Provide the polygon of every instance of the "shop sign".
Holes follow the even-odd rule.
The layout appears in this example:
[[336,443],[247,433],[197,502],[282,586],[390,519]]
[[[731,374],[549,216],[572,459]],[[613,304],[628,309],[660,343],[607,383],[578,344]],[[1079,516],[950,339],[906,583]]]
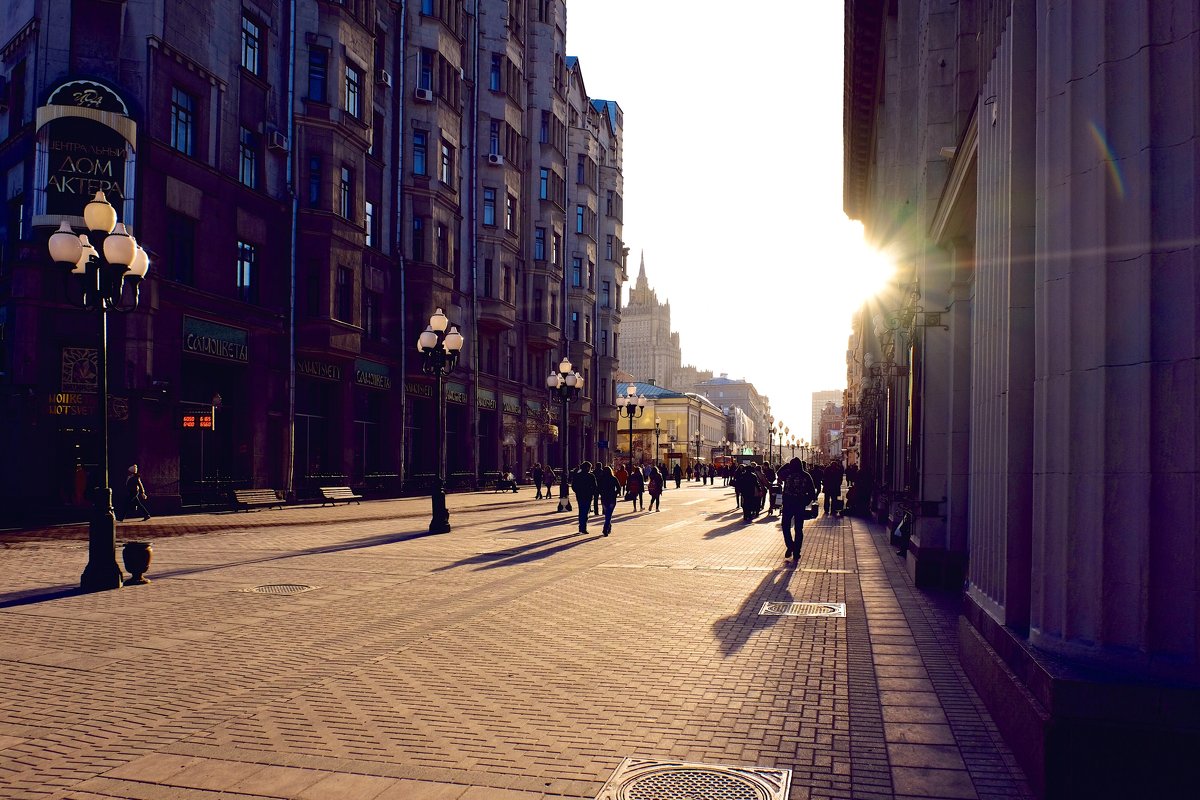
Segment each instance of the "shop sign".
[[509,395],[502,395],[502,403],[503,413],[518,415],[521,413],[521,406],[517,397]]
[[183,316],[183,348],[185,352],[212,357],[220,360],[241,363],[248,363],[248,334],[246,330],[190,317]]
[[96,413],[97,396],[95,393],[66,391],[49,393],[47,411],[50,416],[90,416]]
[[96,392],[98,385],[98,352],[95,348],[66,347],[62,348],[61,366],[61,387],[64,392]]
[[361,359],[355,359],[355,384],[371,388],[387,390],[391,388],[390,371],[387,366]]
[[478,388],[476,389],[477,401],[477,408],[494,411],[497,407],[495,392],[491,390]]
[[297,358],[296,365],[299,374],[309,377],[335,381],[342,381],[342,369],[341,365],[308,358]]
[[467,394],[465,385],[457,382],[447,382],[445,386],[445,394],[447,401],[462,404],[467,403]]
[[84,205],[91,200],[96,191],[103,191],[110,202],[119,208],[128,198],[127,183],[132,180],[133,151],[136,145],[136,123],[129,118],[126,104],[117,93],[108,87],[91,80],[70,80],[52,91],[46,106],[37,109],[37,128],[45,143],[45,173],[38,176],[46,197],[45,213],[53,218],[81,217]]
[[433,388],[431,385],[413,382],[405,382],[405,389],[408,394],[420,397],[429,398],[433,398]]

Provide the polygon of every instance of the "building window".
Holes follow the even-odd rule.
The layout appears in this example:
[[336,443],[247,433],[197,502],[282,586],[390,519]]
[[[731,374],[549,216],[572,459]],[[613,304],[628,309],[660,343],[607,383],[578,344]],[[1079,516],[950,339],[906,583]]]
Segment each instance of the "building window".
[[433,88],[433,74],[434,52],[428,49],[422,49],[420,52],[420,60],[417,87],[431,92]]
[[236,286],[236,295],[239,300],[252,303],[256,301],[256,280],[255,271],[256,249],[253,245],[239,241],[237,245]]
[[561,247],[561,236],[556,233],[552,233],[551,252],[551,263],[557,265],[560,263],[559,258]]
[[606,257],[610,262],[613,258],[613,236],[609,234],[606,238]]
[[425,260],[425,248],[424,250],[425,239],[423,219],[418,216],[414,216],[413,220],[412,245],[411,251],[413,260],[420,262]]
[[361,119],[361,98],[362,72],[352,65],[347,65],[345,69],[345,111],[352,116]]
[[195,251],[195,220],[175,212],[167,212],[167,264],[172,280],[191,286],[194,281]]
[[493,53],[491,56],[491,61],[489,73],[489,90],[499,92],[501,88],[502,55]]
[[339,214],[345,219],[353,221],[352,213],[353,211],[353,172],[347,167],[343,166],[340,171],[339,184]]
[[513,291],[512,268],[505,265],[502,269],[502,299],[506,302],[512,303],[513,299]]
[[311,208],[319,208],[321,200],[321,158],[313,156],[308,159],[308,206]]
[[543,291],[537,288],[533,293],[532,321],[537,322],[544,322]]
[[577,158],[577,173],[576,180],[577,184],[582,184],[586,183],[586,171],[585,166],[586,156],[583,154],[579,154]]
[[327,103],[327,82],[329,50],[319,47],[310,47],[308,65],[308,99],[315,102]]
[[194,155],[195,141],[195,99],[178,88],[173,88],[170,113],[170,144],[172,148],[189,156]]
[[585,206],[581,205],[577,205],[576,214],[576,233],[584,233],[585,217]]
[[509,193],[506,200],[505,221],[505,230],[514,232],[516,224],[516,198]]
[[363,306],[362,323],[365,336],[371,340],[379,340],[381,336],[381,327],[380,323],[381,303],[382,298],[380,293],[364,289],[363,296]]
[[482,293],[484,297],[493,297],[492,289],[493,285],[493,259],[484,259],[484,267]]
[[365,245],[368,247],[374,247],[376,238],[374,230],[375,226],[375,207],[373,202],[365,201]]
[[541,168],[539,178],[539,199],[548,199],[549,185],[549,170],[546,168]]
[[421,0],[420,13],[426,16],[433,16],[434,12],[434,0]]
[[537,261],[544,261],[546,257],[546,229],[538,226],[535,230],[534,251],[534,259]]
[[437,265],[444,268],[448,268],[449,264],[449,232],[448,228],[444,223],[437,224],[435,233],[436,237],[436,261]]
[[601,308],[610,308],[611,304],[611,283],[608,281],[602,281],[601,288]]
[[557,293],[551,293],[550,298],[550,322],[557,326],[559,322],[558,305],[558,297]]
[[600,334],[600,349],[602,357],[608,355],[608,329],[601,329]]
[[340,265],[337,270],[335,297],[335,304],[336,318],[344,322],[353,323],[352,311],[353,305],[353,273],[350,268]]
[[486,226],[496,226],[496,190],[493,188],[485,187],[483,191],[483,224]]
[[255,188],[257,184],[257,145],[256,136],[249,129],[242,127],[239,134],[239,181],[248,187]]
[[580,316],[578,312],[572,311],[570,314],[570,325],[571,339],[577,341],[580,339]]
[[241,41],[241,66],[253,74],[258,75],[260,71],[260,27],[252,20],[244,16],[242,20]]
[[443,183],[449,185],[452,183],[453,173],[453,151],[451,147],[448,143],[444,142],[441,145],[441,165],[440,178]]
[[495,119],[491,119],[489,129],[489,154],[497,156],[500,152],[500,121]]
[[589,260],[587,264],[587,289],[590,291],[594,291],[595,285],[595,277],[594,263]]
[[572,287],[578,288],[582,286],[582,262],[580,258],[572,258],[571,283]]
[[605,212],[607,216],[612,216],[613,212],[613,198],[614,194],[613,190],[607,190],[606,197],[606,212]]
[[413,134],[413,173],[416,175],[427,175],[427,131],[417,130]]
[[592,335],[591,319],[590,315],[584,315],[584,337],[583,341],[590,343]]
[[507,378],[514,381],[517,380],[516,348],[509,344],[506,348],[506,374]]
[[548,143],[550,136],[550,111],[542,111],[540,119],[539,136],[539,143]]

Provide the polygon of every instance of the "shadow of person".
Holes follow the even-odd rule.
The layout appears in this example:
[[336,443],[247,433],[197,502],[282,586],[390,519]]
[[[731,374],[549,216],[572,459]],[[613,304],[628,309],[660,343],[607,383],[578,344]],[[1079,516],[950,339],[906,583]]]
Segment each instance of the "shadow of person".
[[794,564],[789,561],[788,566],[766,573],[756,588],[748,594],[736,612],[715,621],[712,627],[714,636],[718,641],[723,657],[733,656],[743,648],[755,632],[771,627],[778,621],[779,617],[759,614],[764,602],[793,602],[793,596],[788,586],[794,571]]

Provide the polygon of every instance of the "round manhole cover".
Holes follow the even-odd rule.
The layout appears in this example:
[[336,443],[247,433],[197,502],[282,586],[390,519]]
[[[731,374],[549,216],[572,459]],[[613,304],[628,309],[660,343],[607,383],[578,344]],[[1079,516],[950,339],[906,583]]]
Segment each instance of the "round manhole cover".
[[708,769],[684,768],[661,772],[637,778],[625,786],[621,795],[624,800],[769,800],[769,795],[752,782],[730,774]]
[[255,593],[273,595],[291,595],[303,593],[316,588],[310,585],[294,584],[272,584],[257,586],[249,591]]

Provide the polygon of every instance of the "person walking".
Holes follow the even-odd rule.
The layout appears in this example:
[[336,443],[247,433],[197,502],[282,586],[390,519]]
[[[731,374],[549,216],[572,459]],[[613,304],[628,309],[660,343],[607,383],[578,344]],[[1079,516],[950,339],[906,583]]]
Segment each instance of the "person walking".
[[151,518],[144,502],[147,498],[146,491],[138,470],[138,465],[134,464],[129,467],[125,487],[125,496],[122,511],[118,519],[122,521],[139,509],[143,516],[143,522]]
[[647,484],[647,490],[650,497],[650,508],[657,512],[661,510],[660,503],[661,495],[663,491],[664,477],[657,467],[652,467],[651,471]]
[[676,488],[680,488],[682,479],[682,470],[680,464],[676,463],[673,470],[673,476]]
[[597,476],[597,490],[604,516],[602,535],[606,537],[612,532],[612,518],[621,488],[620,484],[611,466],[605,465]]
[[[806,509],[816,498],[816,491],[811,478],[799,458],[793,458],[790,462],[782,467],[778,473],[782,488],[781,521],[786,552],[785,559],[794,558],[797,565],[803,541],[803,525]],[[795,527],[794,538],[792,532],[793,523]]]
[[644,494],[645,484],[641,471],[633,467],[630,472],[627,483],[627,496],[630,500],[635,511],[644,508]]
[[584,460],[573,474],[571,485],[577,500],[579,533],[584,534],[588,533],[587,528],[587,522],[592,509],[593,499],[597,492],[597,485],[596,478],[592,473],[592,466],[590,462]]
[[619,483],[621,492],[624,493],[629,474],[624,464],[619,464],[614,474],[616,479]]
[[832,514],[839,499],[840,499],[844,470],[840,460],[835,459],[825,468],[822,474],[824,493],[824,515]]
[[743,514],[743,521],[748,524],[757,513],[756,504],[756,498],[759,487],[759,478],[756,467],[748,464],[742,471],[737,480],[737,487]]
[[545,483],[546,491],[545,495],[546,499],[553,499],[553,487],[556,482],[557,477],[553,468],[550,464],[545,465],[543,479]]
[[542,489],[544,473],[540,463],[534,463],[531,474],[534,485],[537,493],[535,499],[542,499],[543,496]]

